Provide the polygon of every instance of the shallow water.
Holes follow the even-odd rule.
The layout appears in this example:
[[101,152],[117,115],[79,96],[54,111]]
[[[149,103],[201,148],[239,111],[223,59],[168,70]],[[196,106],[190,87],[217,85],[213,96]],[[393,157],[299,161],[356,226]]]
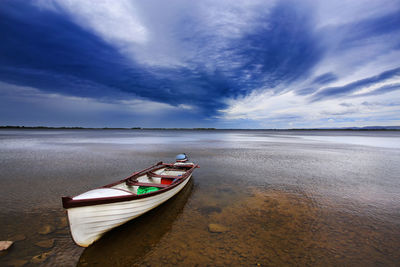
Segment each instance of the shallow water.
[[[0,254],[0,265],[89,266],[186,265],[313,265],[396,266],[400,260],[400,178],[400,132],[314,131],[200,131],[59,130],[1,130],[0,135],[0,240],[17,240],[9,250]],[[111,232],[87,249],[78,248],[70,238],[60,197],[64,195],[74,195],[128,176],[132,172],[145,168],[159,161],[170,162],[177,153],[185,152],[202,167],[195,171],[192,182],[177,196],[151,212]],[[210,231],[209,224],[221,224],[225,232],[215,233]],[[43,248],[36,243],[49,240],[55,242]],[[49,227],[51,233],[39,234],[44,226]]]

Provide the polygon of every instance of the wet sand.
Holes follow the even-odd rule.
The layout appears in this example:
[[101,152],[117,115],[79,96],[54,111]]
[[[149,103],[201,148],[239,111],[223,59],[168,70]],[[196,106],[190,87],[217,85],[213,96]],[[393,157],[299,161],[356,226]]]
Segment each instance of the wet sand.
[[[217,266],[245,265],[250,266],[278,266],[289,265],[293,266],[322,265],[374,266],[378,265],[389,266],[395,266],[400,260],[397,249],[400,239],[398,235],[390,235],[399,231],[400,227],[367,218],[346,213],[322,209],[304,195],[272,190],[262,190],[256,188],[250,189],[251,193],[238,202],[219,210],[216,202],[198,209],[190,209],[177,221],[172,230],[144,255],[129,264],[140,266],[174,265],[191,266],[197,265],[202,266],[212,265]],[[226,227],[226,231],[219,233],[210,232],[207,226],[211,223],[216,223]],[[98,259],[109,258],[109,253],[90,255],[99,262],[107,263]],[[84,252],[79,262],[91,262]],[[205,199],[198,199],[193,201],[204,203]],[[207,209],[211,212],[201,212]],[[131,246],[134,252],[136,247]]]
[[[0,252],[0,265],[9,266],[184,266],[224,266],[228,265],[261,266],[293,265],[330,266],[396,266],[400,260],[398,246],[400,242],[400,184],[398,180],[400,149],[381,146],[353,145],[297,138],[286,134],[243,132],[235,133],[227,132],[215,134],[155,131],[141,135],[116,131],[97,133],[82,131],[65,132],[61,131],[44,132],[2,131],[0,135],[0,199],[2,204],[0,214],[0,239],[16,241],[8,251]],[[160,160],[168,161],[182,150],[186,152],[202,167],[195,171],[192,182],[178,195],[163,205],[143,216],[110,232],[92,246],[86,249],[75,246],[70,237],[60,199],[61,195],[73,195],[127,176],[133,171],[144,168]],[[398,140],[398,132],[388,137]],[[381,139],[387,137],[386,133],[377,137]],[[219,229],[212,229],[215,224]]]

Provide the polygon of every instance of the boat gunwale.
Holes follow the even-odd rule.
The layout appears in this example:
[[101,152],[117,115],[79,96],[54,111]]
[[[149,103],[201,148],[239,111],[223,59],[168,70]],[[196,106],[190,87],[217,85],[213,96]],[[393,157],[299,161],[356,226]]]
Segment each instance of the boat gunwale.
[[[190,177],[195,168],[200,168],[197,164],[189,164],[185,165],[179,165],[179,167],[190,167],[190,169],[186,170],[184,175],[175,182],[169,186],[156,191],[151,192],[144,194],[139,195],[135,194],[118,196],[108,197],[95,198],[91,199],[78,199],[74,200],[73,197],[67,196],[62,196],[62,204],[65,209],[97,205],[113,203],[129,201],[133,200],[142,199],[162,194],[174,188]],[[177,167],[176,165],[167,163],[160,162],[152,166],[143,170],[136,172],[124,179],[102,186],[94,189],[106,188],[110,188],[118,184],[123,183],[130,179],[137,177],[144,174],[149,171],[154,171],[166,167]]]

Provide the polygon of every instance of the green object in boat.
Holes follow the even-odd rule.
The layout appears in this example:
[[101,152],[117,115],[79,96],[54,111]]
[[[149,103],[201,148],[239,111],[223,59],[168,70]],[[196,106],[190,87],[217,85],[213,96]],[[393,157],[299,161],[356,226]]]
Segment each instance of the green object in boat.
[[156,187],[155,187],[139,186],[137,191],[137,195],[145,194],[148,193],[152,192],[157,191],[160,189]]

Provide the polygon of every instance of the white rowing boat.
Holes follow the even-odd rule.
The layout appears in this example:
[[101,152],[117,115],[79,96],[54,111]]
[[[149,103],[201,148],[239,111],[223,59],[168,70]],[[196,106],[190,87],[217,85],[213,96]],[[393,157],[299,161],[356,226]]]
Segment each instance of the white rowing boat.
[[191,177],[194,169],[200,166],[187,162],[187,158],[185,154],[181,154],[177,156],[177,162],[170,164],[160,162],[144,170],[134,173],[130,176],[124,179],[102,187],[88,191],[74,197],[62,197],[63,206],[67,211],[71,234],[75,243],[81,246],[86,247],[96,241],[106,232],[135,218],[160,205],[178,193],[187,184]]

